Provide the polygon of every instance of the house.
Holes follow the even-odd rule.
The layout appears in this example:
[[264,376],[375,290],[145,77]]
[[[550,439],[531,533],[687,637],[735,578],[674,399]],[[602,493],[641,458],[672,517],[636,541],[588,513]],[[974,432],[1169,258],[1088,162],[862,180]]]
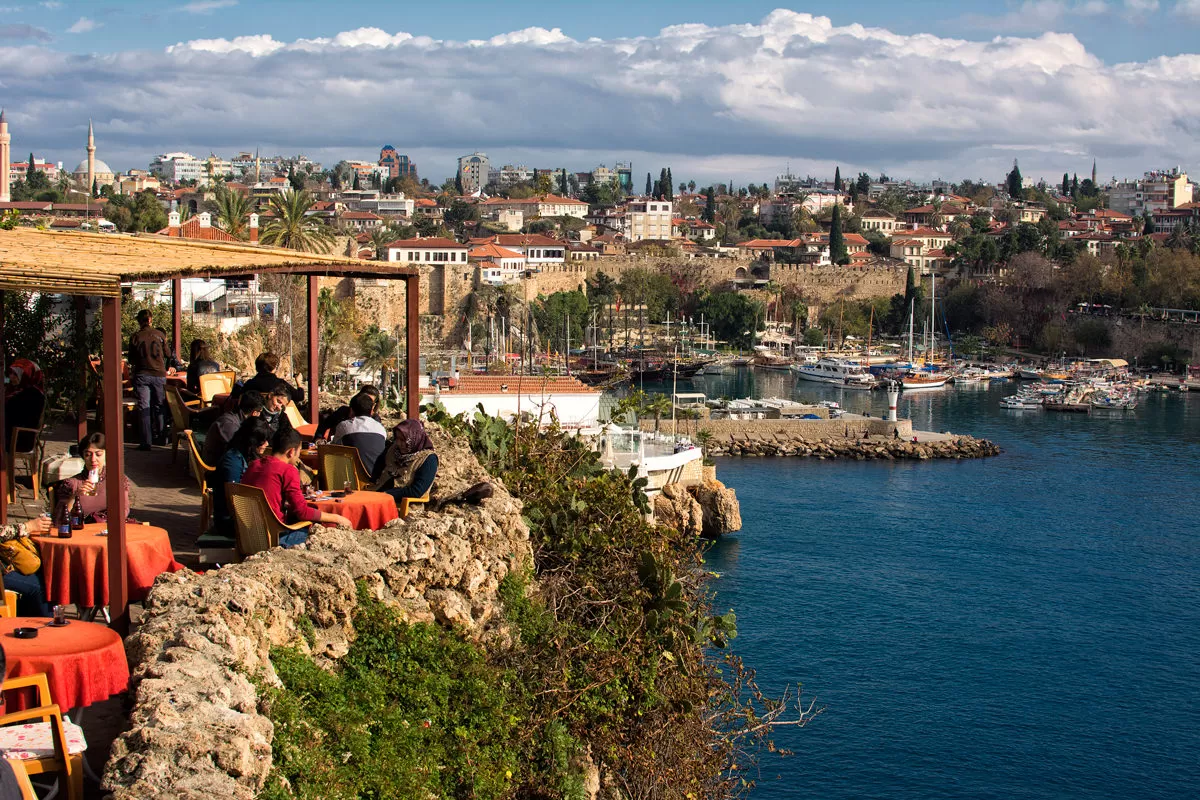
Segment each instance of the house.
[[480,202],[480,213],[504,210],[521,211],[524,218],[569,216],[583,219],[587,216],[588,203],[552,194],[547,194],[542,196],[522,199],[500,198],[489,198]]
[[891,257],[900,260],[917,269],[919,273],[942,272],[948,270],[952,259],[939,247],[932,247],[923,239],[898,238],[899,236],[891,241],[890,250]]
[[473,248],[469,253],[469,260],[479,268],[479,283],[498,285],[518,282],[526,267],[526,259],[523,254],[489,242]]
[[1087,252],[1094,256],[1113,256],[1116,252],[1116,248],[1120,241],[1110,233],[1096,231],[1073,238],[1073,241],[1082,243],[1086,248]]
[[852,255],[866,250],[869,244],[868,240],[860,234],[856,233],[844,233],[843,238],[848,254]]
[[381,227],[384,223],[384,219],[378,215],[367,211],[344,211],[338,219],[343,226],[358,231],[368,231],[375,228]]
[[897,221],[895,215],[884,209],[875,208],[864,212],[861,217],[861,228],[863,232],[874,231],[890,236],[898,228],[905,227],[902,222]]
[[469,241],[471,246],[476,247],[491,243],[516,252],[525,257],[527,267],[535,269],[545,265],[558,264],[565,264],[566,243],[540,234],[495,234],[489,237],[475,238]]
[[387,262],[399,263],[443,266],[449,264],[466,266],[471,247],[450,239],[439,237],[418,238],[399,240],[386,245],[385,249]]
[[646,199],[630,201],[626,206],[624,230],[630,243],[646,239],[669,239],[672,234],[673,205],[670,201]]
[[946,247],[953,242],[953,236],[948,232],[926,227],[918,227],[913,229],[899,229],[894,232],[894,239],[917,240],[922,241],[928,249],[937,249]]
[[427,217],[432,219],[439,220],[443,219],[443,209],[437,204],[435,200],[427,198],[417,198],[414,202],[414,215]]
[[1047,215],[1045,207],[1037,203],[1014,203],[1011,208],[1014,223],[1022,223],[1024,222],[1036,224]]

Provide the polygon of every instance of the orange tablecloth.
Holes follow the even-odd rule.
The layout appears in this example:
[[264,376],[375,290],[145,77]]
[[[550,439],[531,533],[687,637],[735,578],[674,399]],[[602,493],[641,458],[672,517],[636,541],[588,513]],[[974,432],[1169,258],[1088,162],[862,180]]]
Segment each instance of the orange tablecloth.
[[315,438],[317,427],[317,423],[310,423],[308,424],[296,427],[295,430],[301,435],[302,439],[309,440]]
[[353,492],[348,498],[337,498],[319,497],[309,504],[325,513],[340,514],[350,520],[356,530],[378,530],[388,522],[399,517],[398,509],[394,500],[389,494],[364,490]]
[[[7,659],[7,679],[46,672],[52,700],[65,711],[98,702],[124,690],[128,685],[129,673],[123,644],[119,635],[107,626],[75,620],[62,627],[46,627],[46,618],[0,618],[0,637]],[[36,699],[33,691],[19,690],[5,694],[11,711],[30,707]],[[18,627],[34,627],[39,629],[37,638],[19,640],[11,632]]]
[[[106,605],[109,600],[108,571],[108,537],[97,535],[107,528],[107,523],[90,523],[67,539],[50,536],[33,536],[41,555],[47,600],[52,604],[75,604],[84,607]],[[130,600],[138,601],[145,598],[156,577],[163,572],[175,572],[183,567],[175,561],[167,532],[161,528],[136,524],[126,524]]]
[[187,379],[186,377],[186,373],[176,373],[178,374],[166,376],[166,385],[173,385],[182,388],[186,388]]

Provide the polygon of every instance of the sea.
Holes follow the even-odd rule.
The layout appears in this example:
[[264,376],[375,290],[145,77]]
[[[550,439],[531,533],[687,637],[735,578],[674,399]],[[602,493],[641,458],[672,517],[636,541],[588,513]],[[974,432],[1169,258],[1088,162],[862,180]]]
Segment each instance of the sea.
[[[997,403],[1014,385],[997,384],[902,395],[898,411],[920,430],[949,431],[991,439],[1004,454],[981,460],[914,462],[717,458],[717,476],[739,496],[744,529],[717,542],[707,553],[719,611],[735,609],[739,634],[733,644],[769,695],[790,691],[822,711],[806,727],[779,728],[774,738],[791,756],[765,754],[751,774],[754,800],[807,797],[835,800],[891,798],[1200,798],[1200,393],[1144,394],[1136,411],[1080,415],[1004,410]],[[676,388],[717,397],[778,397],[837,401],[848,410],[879,416],[886,410],[886,396],[798,381],[790,375],[744,369],[718,376],[700,376]]]

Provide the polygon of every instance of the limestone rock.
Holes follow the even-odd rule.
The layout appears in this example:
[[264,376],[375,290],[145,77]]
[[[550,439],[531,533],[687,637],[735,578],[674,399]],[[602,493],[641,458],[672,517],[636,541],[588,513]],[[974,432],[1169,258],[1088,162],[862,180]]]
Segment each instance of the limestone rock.
[[708,477],[703,483],[689,487],[689,491],[702,510],[702,532],[704,536],[711,537],[740,530],[742,526],[739,503],[734,490],[728,488],[716,478]]
[[703,514],[700,504],[679,484],[667,484],[655,498],[653,508],[655,519],[658,523],[678,530],[683,533],[699,536],[703,529]]

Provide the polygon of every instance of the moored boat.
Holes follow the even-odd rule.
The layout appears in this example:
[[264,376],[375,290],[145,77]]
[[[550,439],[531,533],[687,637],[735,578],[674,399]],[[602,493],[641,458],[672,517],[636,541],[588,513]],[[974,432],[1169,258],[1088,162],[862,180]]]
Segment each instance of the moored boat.
[[794,369],[800,379],[836,385],[852,389],[872,389],[876,382],[863,365],[844,359],[828,357],[819,359],[815,364],[799,364]]

